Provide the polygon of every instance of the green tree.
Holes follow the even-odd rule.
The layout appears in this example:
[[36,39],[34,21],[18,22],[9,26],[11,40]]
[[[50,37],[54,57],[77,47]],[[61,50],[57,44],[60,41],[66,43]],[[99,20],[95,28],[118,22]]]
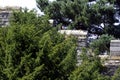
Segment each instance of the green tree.
[[113,38],[113,37],[106,34],[104,35],[103,35],[98,39],[94,41],[90,44],[90,48],[94,50],[98,49],[99,53],[99,54],[105,52],[105,51],[109,52],[110,45],[110,41],[115,38]]
[[72,73],[70,76],[69,80],[109,80],[111,79],[107,76],[102,75],[101,73],[103,66],[102,66],[100,58],[96,55],[94,56],[91,55],[91,56],[88,55],[87,50],[88,49],[84,49],[82,55],[81,56],[82,60],[82,64],[77,67]]
[[0,28],[0,80],[45,80],[67,80],[71,72],[72,71],[73,71],[76,66],[76,53],[75,49],[76,49],[75,39],[71,37],[67,38],[64,37],[64,35],[62,35],[59,33],[58,33],[56,28],[51,28],[53,27],[49,24],[47,16],[45,16],[37,17],[37,16],[33,14],[35,13],[30,11],[31,12],[16,12],[14,13],[11,25],[8,27],[6,27]]
[[112,77],[112,80],[120,80],[120,68],[118,68],[115,73]]
[[50,16],[50,18],[51,18],[58,22],[58,24],[62,23],[64,24],[68,24],[70,19],[71,20],[73,20],[71,21],[75,23],[71,25],[74,25],[72,26],[79,24],[79,22],[81,22],[86,25],[88,25],[87,20],[88,20],[87,16],[88,18],[87,9],[88,9],[87,4],[87,0],[74,0],[76,1],[72,0],[67,1],[69,0],[57,0],[53,2],[52,3],[47,0],[43,1],[45,0],[40,1],[42,0],[37,0],[38,7],[39,7],[41,11],[42,11],[46,14]]
[[[115,26],[114,23],[119,21],[119,20],[115,18],[115,14],[118,13],[119,13],[119,0],[56,0],[52,2],[51,2],[48,0],[36,0],[38,8],[47,15],[49,16],[49,18],[54,20],[54,25],[62,24],[63,25],[70,27],[70,29],[83,29],[87,30],[91,29],[92,25],[102,26],[100,25],[102,24],[104,25],[103,30],[104,33],[107,34],[115,36],[117,38],[119,38],[120,36],[120,29],[119,27],[120,25]],[[95,1],[95,3],[92,3],[92,1]],[[115,9],[115,5],[116,7],[118,9]]]
[[[71,25],[75,27],[72,28],[76,28],[80,29],[82,27],[80,26],[85,27],[89,27],[93,24],[100,25],[102,22],[106,28],[107,26],[108,28],[108,24],[111,25],[113,25],[114,21],[114,11],[113,7],[114,3],[114,0],[100,0],[98,1],[96,0],[96,3],[94,4],[91,3],[91,0],[58,0],[51,2],[48,1],[50,0],[36,0],[37,2],[37,4],[38,8],[46,14],[50,16],[50,18],[51,18],[58,22],[59,23],[65,24],[65,22],[70,20],[72,21]],[[111,3],[108,5],[106,4]]]

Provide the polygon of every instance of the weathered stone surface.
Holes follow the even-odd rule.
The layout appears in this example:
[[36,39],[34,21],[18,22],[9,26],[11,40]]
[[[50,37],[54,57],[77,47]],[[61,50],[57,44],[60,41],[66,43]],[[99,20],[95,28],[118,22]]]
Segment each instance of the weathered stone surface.
[[111,40],[110,47],[110,56],[120,56],[120,40]]

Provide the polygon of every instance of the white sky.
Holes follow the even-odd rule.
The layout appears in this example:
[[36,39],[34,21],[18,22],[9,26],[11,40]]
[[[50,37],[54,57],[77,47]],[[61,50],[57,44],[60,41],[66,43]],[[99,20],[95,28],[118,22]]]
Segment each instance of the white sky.
[[[41,13],[39,9],[37,8],[36,4],[36,0],[0,0],[0,7],[11,6],[19,6],[24,8],[27,7],[25,8],[31,9],[35,8],[38,12],[39,13]],[[49,1],[54,1],[52,0],[51,0]]]
[[35,0],[0,0],[0,6],[4,7],[7,6],[16,6],[27,7],[29,9],[37,8],[36,5],[36,4]]

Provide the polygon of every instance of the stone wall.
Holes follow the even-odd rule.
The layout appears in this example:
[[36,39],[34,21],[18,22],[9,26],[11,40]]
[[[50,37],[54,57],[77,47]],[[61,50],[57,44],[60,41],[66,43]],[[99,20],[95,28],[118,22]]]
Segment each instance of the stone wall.
[[120,56],[120,40],[111,40],[110,47],[110,56],[117,56],[115,57]]
[[9,25],[9,21],[12,14],[12,11],[16,11],[20,10],[20,7],[0,7],[0,27],[3,27]]
[[87,37],[88,32],[87,31],[79,30],[59,30],[58,32],[62,33],[60,34],[65,34],[66,36],[70,36],[71,35],[77,37],[77,45],[76,50],[77,54],[76,52],[77,56],[76,55],[77,58],[77,65],[80,65],[82,61],[80,57],[80,56],[82,52],[82,47],[86,47]]

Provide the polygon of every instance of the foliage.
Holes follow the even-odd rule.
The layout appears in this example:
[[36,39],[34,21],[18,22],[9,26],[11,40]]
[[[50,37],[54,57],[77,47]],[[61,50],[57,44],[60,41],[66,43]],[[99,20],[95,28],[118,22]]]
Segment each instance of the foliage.
[[[110,78],[101,74],[100,74],[102,67],[100,59],[97,55],[87,55],[87,51],[85,48],[82,55],[81,54],[82,63],[80,66],[76,67],[76,42],[75,38],[71,36],[66,38],[57,31],[57,29],[50,25],[48,20],[51,18],[59,24],[63,24],[68,25],[71,27],[75,26],[75,28],[81,28],[80,25],[84,27],[88,27],[93,24],[99,25],[102,23],[105,25],[104,32],[110,34],[115,35],[115,29],[112,33],[111,31],[114,27],[113,22],[114,24],[114,17],[113,0],[100,0],[96,2],[96,4],[87,5],[90,0],[57,0],[53,2],[49,2],[48,0],[37,0],[38,7],[43,11],[44,11],[45,15],[43,16],[36,16],[36,12],[34,10],[30,11],[26,9],[22,11],[20,11],[14,12],[11,21],[11,25],[7,27],[1,27],[0,30],[0,80],[110,80]],[[107,35],[102,35],[99,39],[95,41],[91,44],[91,48],[95,50],[94,52],[98,55],[98,51],[103,52],[108,49],[110,41],[114,37]],[[115,72],[117,73],[113,76],[113,80],[117,79],[118,78],[119,80],[119,72]],[[111,2],[109,6],[105,5],[109,2]]]
[[[66,24],[67,21],[68,23],[70,19],[72,21],[71,25],[75,27],[73,28],[80,29],[82,27],[91,27],[89,26],[93,24],[100,25],[102,22],[106,28],[107,27],[109,26],[107,25],[113,25],[114,21],[114,10],[113,8],[114,2],[113,0],[109,1],[111,0],[100,0],[95,2],[97,3],[93,4],[90,0],[58,0],[51,2],[48,1],[50,0],[35,0],[37,1],[37,5],[40,10],[41,10],[46,14],[50,16],[50,18],[51,18],[58,22],[59,25],[59,23]],[[107,4],[110,3],[110,4],[108,7]]]
[[105,52],[105,51],[109,52],[110,42],[113,38],[114,39],[113,37],[106,34],[107,35],[103,34],[105,35],[101,35],[101,37],[90,44],[90,48],[92,48],[94,50],[98,49],[99,53],[99,54]]
[[57,32],[57,29],[52,27],[49,23],[48,20],[47,16],[45,16],[37,17],[34,12],[30,12],[26,11],[28,12],[16,12],[14,13],[11,25],[8,27],[6,27],[0,28],[0,73],[0,80],[39,80],[67,80],[71,72],[72,71],[73,71],[76,66],[76,62],[75,39],[71,37],[66,39],[64,36]]
[[[54,23],[52,23],[56,25],[61,24],[66,26],[70,26],[70,28],[75,29],[84,29],[86,30],[91,29],[92,25],[97,25],[97,27],[99,27],[103,28],[102,29],[105,35],[102,35],[99,39],[95,41],[91,44],[90,48],[92,48],[96,54],[102,53],[106,51],[110,52],[109,51],[109,44],[111,39],[113,39],[112,35],[117,38],[120,38],[119,32],[120,33],[119,27],[120,25],[116,26],[113,24],[119,20],[116,20],[115,15],[118,11],[118,14],[120,11],[116,9],[115,8],[116,5],[118,9],[120,7],[119,3],[120,4],[119,0],[58,0],[51,2],[48,0],[35,0],[37,1],[37,5],[41,11],[42,11],[52,19],[54,20]],[[72,80],[110,80],[108,77],[101,75],[99,70],[100,68],[101,67],[96,64],[100,62],[100,61],[96,55],[92,57],[86,57],[86,55],[83,55],[82,57],[83,61],[84,59],[83,64],[76,69],[74,70],[69,79]],[[94,3],[92,3],[92,1],[97,1]],[[103,24],[103,27],[100,26]]]
[[[114,23],[118,23],[120,21],[117,18],[119,18],[118,15],[116,19],[116,16],[115,15],[120,12],[119,10],[120,6],[119,5],[119,1],[117,0],[56,0],[52,2],[51,2],[48,0],[36,0],[38,8],[52,19],[55,21],[53,23],[56,27],[56,25],[61,24],[64,26],[70,26],[70,29],[81,29],[88,30],[92,28],[93,26],[91,25],[96,25],[97,27],[101,27],[104,33],[107,34],[115,36],[117,38],[119,38],[120,36],[120,29],[119,27],[120,25],[114,25]],[[101,25],[102,23],[102,27]]]
[[25,9],[18,11],[14,11],[11,18],[11,23],[15,22],[13,23],[24,24],[34,24],[34,23],[36,20],[37,19],[35,10],[32,10],[28,12],[28,9],[25,8]]
[[81,56],[83,61],[82,60],[82,64],[79,66],[77,66],[79,67],[75,69],[72,73],[69,79],[70,80],[110,80],[109,77],[102,75],[99,73],[102,71],[102,67],[100,59],[98,56],[91,56],[87,55],[87,53],[84,53],[88,51],[85,51],[85,48]]
[[120,68],[118,68],[113,76],[112,75],[112,80],[119,80],[120,78]]

